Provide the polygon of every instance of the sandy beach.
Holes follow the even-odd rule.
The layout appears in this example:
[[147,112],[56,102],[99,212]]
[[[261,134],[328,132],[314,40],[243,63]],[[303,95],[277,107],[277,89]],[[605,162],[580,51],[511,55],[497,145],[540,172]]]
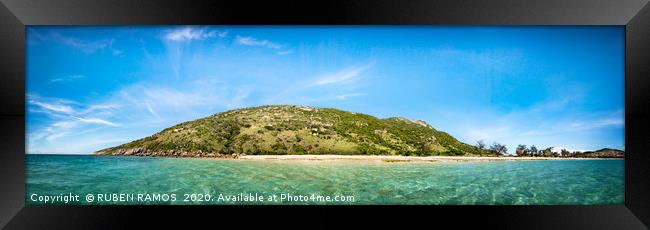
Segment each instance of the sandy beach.
[[[366,155],[242,155],[237,159],[254,160],[279,160],[302,161],[312,161],[316,160],[320,161],[343,160],[378,161],[387,162],[467,162],[500,161],[510,161],[533,160],[600,160],[613,159],[611,158],[566,158],[544,157],[514,157],[510,156],[498,157],[463,156],[428,156],[424,157],[418,156],[386,156],[374,155],[370,156]],[[623,159],[621,158],[613,158],[616,159]]]

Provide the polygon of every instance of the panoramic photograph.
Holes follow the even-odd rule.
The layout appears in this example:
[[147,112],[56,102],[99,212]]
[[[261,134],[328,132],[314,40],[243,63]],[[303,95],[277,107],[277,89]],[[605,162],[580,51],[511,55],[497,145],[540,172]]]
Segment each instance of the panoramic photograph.
[[26,26],[26,163],[25,199],[26,205],[599,205],[624,204],[625,113],[624,100],[625,31],[623,26]]

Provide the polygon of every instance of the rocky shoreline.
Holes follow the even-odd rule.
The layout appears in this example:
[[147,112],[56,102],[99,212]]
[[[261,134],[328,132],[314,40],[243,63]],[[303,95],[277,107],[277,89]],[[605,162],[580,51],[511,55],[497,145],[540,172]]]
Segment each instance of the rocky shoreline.
[[138,156],[161,157],[188,158],[215,158],[234,159],[238,159],[242,154],[232,154],[210,153],[206,153],[201,151],[195,152],[172,151],[158,152],[151,151],[147,149],[143,148],[133,148],[131,149],[122,149],[116,150],[110,153],[99,151],[94,153],[94,155],[115,156]]

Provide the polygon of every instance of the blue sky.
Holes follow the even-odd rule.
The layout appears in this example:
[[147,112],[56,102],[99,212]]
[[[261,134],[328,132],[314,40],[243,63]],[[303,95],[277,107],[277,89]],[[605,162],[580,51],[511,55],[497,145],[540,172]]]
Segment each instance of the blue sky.
[[272,104],[295,104],[336,108],[373,115],[382,118],[397,116],[423,120],[469,144],[479,141],[504,143],[513,152],[517,144],[584,150],[608,147],[624,149],[624,31],[622,26],[594,27],[503,27],[371,26],[322,27],[183,26],[101,27],[54,27],[30,26],[27,30],[27,153],[87,153],[147,136],[175,124],[235,108]]

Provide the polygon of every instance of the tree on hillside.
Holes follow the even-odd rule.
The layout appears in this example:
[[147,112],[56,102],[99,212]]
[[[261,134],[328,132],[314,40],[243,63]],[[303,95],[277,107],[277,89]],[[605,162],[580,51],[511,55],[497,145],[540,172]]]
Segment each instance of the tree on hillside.
[[553,148],[555,147],[549,147],[547,148],[542,151],[542,156],[547,157],[552,157],[553,155]]
[[419,152],[419,154],[423,155],[429,152],[429,146],[428,139],[422,136],[420,136],[415,143],[415,146]]
[[552,151],[552,156],[555,157],[560,157],[560,153],[556,151],[554,151],[553,153]]
[[522,157],[520,156],[525,156],[527,152],[527,146],[525,145],[521,145],[521,144],[517,146],[516,151],[516,155]]
[[506,146],[495,142],[491,147],[490,145],[490,151],[494,152],[497,156],[503,155],[507,153],[507,150]]
[[582,154],[583,153],[579,151],[576,151],[572,152],[571,156],[574,157],[580,157]]
[[482,151],[485,150],[485,146],[486,146],[483,140],[479,140],[478,142],[477,140],[477,144],[476,147],[480,150]]
[[486,146],[483,140],[479,140],[475,142],[477,143],[476,144],[475,147],[477,148],[480,155],[484,155],[486,152]]
[[538,150],[536,146],[534,145],[532,145],[529,150],[529,151],[532,157],[533,156],[537,156],[538,154]]
[[561,156],[564,157],[570,157],[572,156],[571,152],[565,149],[562,149],[561,152]]

